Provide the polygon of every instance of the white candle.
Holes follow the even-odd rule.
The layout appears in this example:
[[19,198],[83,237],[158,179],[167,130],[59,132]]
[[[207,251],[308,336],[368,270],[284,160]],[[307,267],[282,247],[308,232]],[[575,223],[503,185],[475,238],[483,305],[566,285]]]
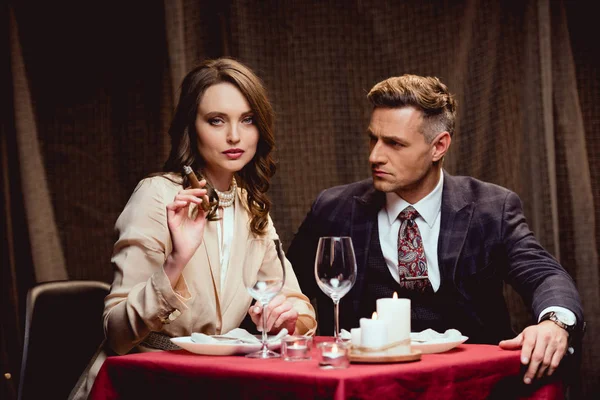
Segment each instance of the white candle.
[[320,356],[319,367],[326,369],[337,369],[346,368],[349,366],[348,349],[344,346],[339,346],[337,343],[326,342],[319,344],[320,352]]
[[352,328],[351,331],[351,341],[352,345],[356,346],[360,346],[361,344],[361,329],[359,328]]
[[327,360],[335,359],[344,356],[344,354],[340,352],[324,352],[323,354],[323,358]]
[[282,356],[285,361],[291,361],[306,360],[310,359],[310,346],[312,338],[308,337],[298,336],[290,336],[282,338],[281,351]]
[[289,357],[294,358],[301,357],[305,357],[307,352],[307,346],[305,345],[294,344],[292,345],[287,347],[286,350],[286,355]]
[[377,313],[373,313],[373,318],[371,319],[364,318],[360,319],[361,339],[361,347],[376,348],[382,347],[388,344],[388,322],[377,318]]
[[411,324],[411,304],[410,299],[398,298],[395,292],[393,298],[381,298],[376,301],[376,306],[379,319],[388,322],[388,331],[389,341],[392,343],[404,341],[410,338]]

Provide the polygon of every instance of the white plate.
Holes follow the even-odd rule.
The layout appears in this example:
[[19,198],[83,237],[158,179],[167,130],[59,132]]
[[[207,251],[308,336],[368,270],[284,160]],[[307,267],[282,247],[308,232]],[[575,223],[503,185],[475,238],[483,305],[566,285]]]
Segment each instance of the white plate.
[[[176,337],[170,339],[173,343],[188,351],[196,354],[209,355],[224,355],[245,354],[260,350],[262,345],[259,343],[254,344],[229,342],[225,341],[217,343],[196,343],[191,340],[191,336],[186,336],[184,337]],[[268,348],[271,350],[275,350],[281,347],[281,340],[268,344]]]
[[428,354],[439,353],[447,351],[452,349],[468,340],[468,337],[464,336],[460,336],[460,338],[445,338],[435,339],[424,342],[419,342],[411,341],[411,348],[421,350],[422,354]]

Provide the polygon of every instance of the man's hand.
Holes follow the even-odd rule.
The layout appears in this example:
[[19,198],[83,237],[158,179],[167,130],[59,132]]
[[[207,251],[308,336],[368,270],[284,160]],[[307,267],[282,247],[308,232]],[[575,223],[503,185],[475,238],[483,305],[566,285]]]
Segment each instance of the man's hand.
[[536,378],[542,378],[545,374],[549,376],[553,374],[566,352],[568,345],[568,332],[551,321],[542,321],[541,323],[527,327],[526,329],[513,339],[501,341],[499,345],[502,349],[509,350],[513,350],[521,348],[521,363],[529,366],[524,376],[524,383],[529,384]]

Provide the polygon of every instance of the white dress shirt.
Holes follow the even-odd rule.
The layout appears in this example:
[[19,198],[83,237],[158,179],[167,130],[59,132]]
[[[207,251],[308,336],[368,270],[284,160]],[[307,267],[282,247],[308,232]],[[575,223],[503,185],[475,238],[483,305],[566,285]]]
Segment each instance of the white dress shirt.
[[230,206],[222,209],[222,224],[217,222],[217,229],[219,248],[220,264],[221,268],[220,279],[220,285],[221,293],[223,292],[225,284],[225,280],[228,268],[231,249],[231,243],[233,239],[234,223],[234,206]]
[[[444,174],[441,172],[439,181],[433,191],[412,206],[420,215],[415,219],[421,235],[427,264],[428,275],[434,292],[438,291],[441,283],[440,272],[438,262],[437,248],[440,230],[442,197]],[[398,217],[401,211],[412,205],[393,192],[388,192],[386,196],[386,206],[378,212],[378,227],[380,244],[384,258],[393,278],[399,283],[398,262],[398,251],[397,246],[399,230],[401,223]],[[538,320],[548,312],[555,311],[562,320],[570,324],[576,323],[576,315],[571,311],[561,307],[548,307],[539,314]]]

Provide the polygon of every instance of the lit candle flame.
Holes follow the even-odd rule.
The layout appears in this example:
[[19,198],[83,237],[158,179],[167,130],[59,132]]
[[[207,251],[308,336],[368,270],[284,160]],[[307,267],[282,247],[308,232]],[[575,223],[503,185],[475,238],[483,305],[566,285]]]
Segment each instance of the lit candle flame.
[[398,299],[398,297],[397,292],[394,292],[392,298],[394,299]]
[[379,319],[378,318],[377,312],[373,312],[372,317],[373,320]]
[[332,353],[338,353],[338,349],[337,344],[333,344],[331,350]]

